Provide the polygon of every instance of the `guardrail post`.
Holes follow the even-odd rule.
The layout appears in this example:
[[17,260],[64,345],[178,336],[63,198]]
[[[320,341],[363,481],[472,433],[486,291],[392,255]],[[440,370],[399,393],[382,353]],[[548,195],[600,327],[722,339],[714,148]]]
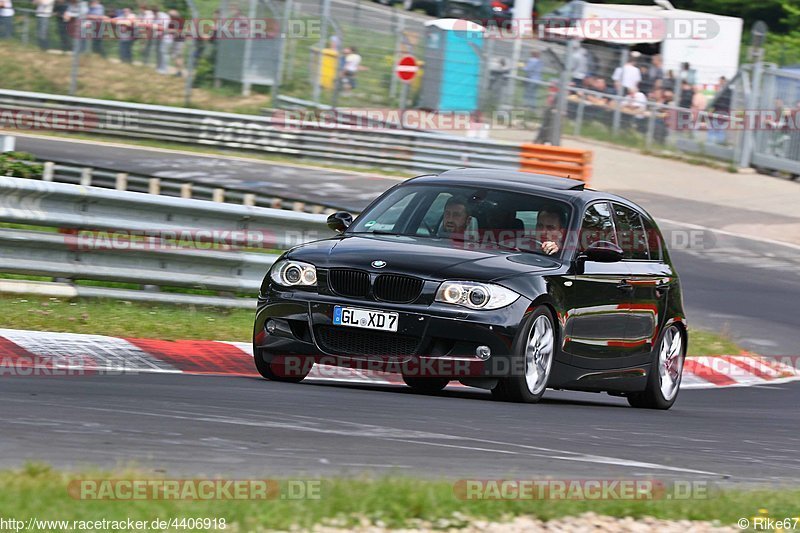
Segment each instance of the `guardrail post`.
[[243,205],[250,206],[255,206],[256,204],[256,198],[255,194],[251,193],[246,193],[243,197]]
[[159,178],[150,178],[148,181],[148,190],[149,194],[160,195],[161,187],[161,183]]
[[0,142],[0,152],[4,153],[7,152],[11,152],[15,151],[15,137],[8,135],[3,135],[0,139],[3,142]]
[[121,191],[126,191],[127,189],[128,177],[128,173],[117,173],[115,183],[115,189]]
[[214,188],[212,194],[212,200],[213,202],[222,203],[225,201],[225,190],[221,188]]
[[586,97],[585,93],[581,92],[580,101],[577,108],[576,117],[574,125],[574,129],[573,133],[575,136],[579,136],[581,131],[586,101]]
[[181,198],[190,199],[192,198],[192,191],[193,185],[190,183],[184,183],[183,185],[182,183],[180,190],[180,194]]
[[648,119],[647,129],[645,143],[646,149],[651,149],[654,139],[656,116],[658,112],[658,108],[654,106],[650,111]]
[[54,178],[55,168],[55,162],[45,162],[43,167],[43,171],[42,180],[45,181],[52,182]]
[[282,200],[279,198],[273,198],[270,203],[270,207],[276,209],[281,209],[283,208],[282,204]]
[[305,208],[305,204],[304,202],[294,201],[293,204],[292,210],[298,212],[303,212]]
[[91,186],[93,168],[87,167],[82,169],[81,173],[80,184],[82,186]]

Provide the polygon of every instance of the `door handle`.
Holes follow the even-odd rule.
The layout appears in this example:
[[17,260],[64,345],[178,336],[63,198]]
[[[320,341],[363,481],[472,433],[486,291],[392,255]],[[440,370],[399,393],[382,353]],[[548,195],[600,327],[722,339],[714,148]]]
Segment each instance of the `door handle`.
[[628,280],[623,280],[618,284],[616,285],[617,289],[618,289],[625,292],[631,292],[634,290],[634,286],[627,281]]

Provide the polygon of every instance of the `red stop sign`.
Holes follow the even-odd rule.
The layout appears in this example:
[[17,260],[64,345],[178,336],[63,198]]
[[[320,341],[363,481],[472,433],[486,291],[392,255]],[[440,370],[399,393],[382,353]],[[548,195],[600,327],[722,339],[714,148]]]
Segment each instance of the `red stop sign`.
[[415,58],[409,54],[400,58],[395,67],[395,73],[400,80],[404,82],[410,82],[417,74],[419,67]]

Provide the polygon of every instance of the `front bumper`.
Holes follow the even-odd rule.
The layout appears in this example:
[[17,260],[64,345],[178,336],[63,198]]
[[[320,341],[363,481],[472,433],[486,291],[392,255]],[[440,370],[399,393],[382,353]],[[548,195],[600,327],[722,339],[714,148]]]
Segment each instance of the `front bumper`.
[[[503,309],[475,311],[444,304],[396,304],[335,296],[306,291],[277,291],[271,288],[269,293],[259,300],[254,328],[254,354],[264,353],[285,358],[308,359],[324,364],[370,370],[394,372],[425,377],[447,377],[451,379],[462,379],[503,376],[510,373],[510,353],[519,328],[530,308],[530,301],[522,297]],[[396,333],[333,325],[333,309],[337,305],[399,313],[398,329]],[[475,354],[478,347],[488,347],[492,355],[484,361]],[[265,326],[269,320],[272,331],[268,332]]]

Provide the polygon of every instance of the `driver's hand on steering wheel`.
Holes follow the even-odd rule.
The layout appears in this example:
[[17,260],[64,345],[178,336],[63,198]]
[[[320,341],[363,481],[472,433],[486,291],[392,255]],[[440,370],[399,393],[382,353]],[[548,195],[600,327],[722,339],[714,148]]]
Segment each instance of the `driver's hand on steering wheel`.
[[542,249],[545,254],[549,255],[553,255],[559,251],[559,247],[557,243],[550,241],[546,241],[542,243]]

